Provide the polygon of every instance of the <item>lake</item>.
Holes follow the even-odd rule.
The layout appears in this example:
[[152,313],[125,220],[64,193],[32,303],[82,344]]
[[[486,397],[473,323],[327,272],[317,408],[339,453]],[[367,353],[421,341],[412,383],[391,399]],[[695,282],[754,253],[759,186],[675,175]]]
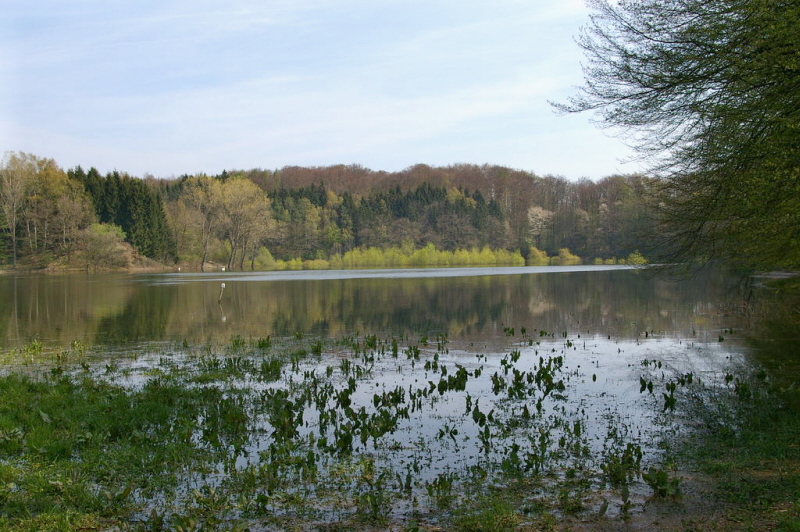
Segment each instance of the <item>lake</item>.
[[4,349],[15,348],[37,339],[46,345],[65,346],[77,340],[88,346],[113,346],[184,340],[191,344],[227,342],[233,334],[253,338],[301,333],[334,337],[349,334],[447,334],[454,340],[485,342],[503,337],[505,326],[633,339],[648,333],[667,338],[717,339],[721,330],[732,326],[729,316],[719,310],[736,304],[735,283],[723,276],[709,274],[677,283],[651,277],[644,271],[625,267],[578,267],[470,268],[446,269],[318,271],[204,274],[190,273],[128,275],[120,274],[82,275],[0,275],[0,335]]
[[207,463],[178,465],[171,486],[154,494],[143,489],[134,493],[143,516],[156,508],[166,515],[191,508],[200,492],[242,502],[247,511],[230,501],[231,519],[263,519],[335,523],[357,518],[407,520],[411,517],[437,523],[447,510],[497,489],[526,485],[525,505],[533,492],[560,513],[608,511],[608,515],[635,513],[651,494],[642,473],[666,464],[670,443],[690,426],[674,404],[704,389],[735,398],[739,381],[751,364],[749,350],[738,337],[740,297],[737,280],[709,271],[689,280],[669,282],[632,267],[548,267],[101,275],[7,275],[0,277],[0,328],[7,367],[40,368],[43,359],[53,375],[69,374],[125,387],[135,394],[174,388],[164,396],[206,391],[216,397],[213,408],[177,421],[147,437],[164,437],[186,430],[180,442],[208,454]]

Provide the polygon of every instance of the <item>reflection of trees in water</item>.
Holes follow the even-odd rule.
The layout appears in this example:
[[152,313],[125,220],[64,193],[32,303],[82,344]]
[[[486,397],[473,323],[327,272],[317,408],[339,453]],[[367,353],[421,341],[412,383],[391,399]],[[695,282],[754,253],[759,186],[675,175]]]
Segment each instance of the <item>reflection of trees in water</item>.
[[169,339],[170,335],[166,329],[167,320],[172,311],[175,299],[176,286],[172,285],[164,286],[140,286],[127,301],[122,312],[114,315],[102,318],[98,324],[96,343],[100,344],[109,343],[115,344],[120,343]]
[[500,335],[505,326],[552,333],[569,332],[634,337],[647,331],[687,336],[695,329],[714,325],[719,298],[727,296],[727,288],[719,277],[707,276],[679,283],[658,280],[632,271],[609,271],[479,277],[318,280],[311,281],[231,282],[222,303],[227,320],[221,322],[212,287],[191,283],[179,285],[176,304],[168,322],[168,331],[173,337],[207,341],[225,341],[233,334],[254,337],[291,335],[296,332],[334,336],[356,333],[363,334],[448,333],[452,338]]
[[[759,363],[759,367],[766,368],[777,386],[788,389],[795,388],[800,380],[800,356],[798,356],[798,343],[800,339],[800,279],[795,278],[781,281],[770,288],[762,287],[753,288],[755,299],[738,303],[739,307],[726,309],[730,313],[745,314],[755,326],[749,331],[749,344],[753,347],[752,356]],[[800,393],[795,398],[795,404],[800,407]]]
[[94,337],[99,324],[102,319],[122,313],[128,299],[135,291],[129,276],[109,275],[92,276],[82,274],[78,275],[46,275],[0,276],[0,337],[4,338],[3,344],[8,347],[18,346],[39,338],[47,343],[65,346],[75,340],[88,341]]
[[357,279],[314,281],[229,282],[221,304],[226,317],[224,323],[220,318],[220,310],[212,296],[212,284],[190,283],[179,285],[173,310],[167,321],[167,328],[172,337],[193,339],[197,341],[226,341],[233,333],[254,338],[270,335],[289,335],[299,331],[309,334],[336,336],[373,333],[390,334],[482,330],[501,317],[508,304],[508,290],[501,278],[398,279]]
[[503,327],[525,328],[530,332],[597,334],[631,338],[648,331],[686,337],[694,330],[711,330],[719,324],[718,308],[732,292],[724,277],[711,274],[678,283],[655,279],[635,271],[622,270],[497,276],[421,278],[386,278],[274,281],[245,281],[230,277],[220,302],[220,282],[196,280],[179,284],[158,284],[164,277],[116,276],[34,276],[18,279],[16,290],[8,278],[0,278],[0,328],[11,347],[38,337],[66,345],[76,339],[109,343],[154,340],[187,340],[193,343],[227,343],[234,334],[250,338],[291,335],[297,332],[335,337],[352,334],[411,335],[446,333],[451,337],[473,340],[503,335]]

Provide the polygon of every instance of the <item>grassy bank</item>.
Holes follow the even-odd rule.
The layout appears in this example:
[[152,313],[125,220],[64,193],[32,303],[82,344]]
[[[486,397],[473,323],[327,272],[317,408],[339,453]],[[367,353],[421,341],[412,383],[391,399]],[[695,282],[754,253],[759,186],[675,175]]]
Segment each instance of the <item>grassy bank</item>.
[[751,355],[757,364],[750,373],[729,375],[726,390],[709,389],[694,395],[688,406],[690,414],[702,422],[702,427],[685,446],[684,454],[687,461],[712,478],[714,483],[710,494],[719,506],[719,519],[715,523],[698,518],[698,522],[712,530],[771,530],[785,532],[800,531],[800,359],[798,345],[800,338],[800,280],[796,277],[770,281],[761,291],[758,302],[750,309],[756,319],[753,329],[749,332]]
[[687,520],[683,530],[770,530],[786,532],[800,531],[800,412],[800,395],[794,382],[787,387],[782,377],[761,372],[750,375],[731,375],[731,388],[721,391],[706,390],[694,396],[688,408],[701,428],[679,446],[681,461],[710,478],[711,482],[704,494],[706,511]]

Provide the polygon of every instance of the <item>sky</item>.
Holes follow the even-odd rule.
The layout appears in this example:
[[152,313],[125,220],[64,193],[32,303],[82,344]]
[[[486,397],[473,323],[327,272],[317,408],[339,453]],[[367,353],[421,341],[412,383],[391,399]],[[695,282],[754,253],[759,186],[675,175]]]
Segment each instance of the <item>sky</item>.
[[573,40],[590,15],[582,0],[51,0],[0,0],[0,151],[20,151],[54,159],[65,169],[77,166],[164,177],[238,169],[358,164],[374,170],[397,171],[419,163],[438,166],[462,163],[500,165],[544,175],[594,179],[640,170],[624,143],[593,123],[591,114],[559,115],[547,101],[565,101],[582,83],[582,53]]

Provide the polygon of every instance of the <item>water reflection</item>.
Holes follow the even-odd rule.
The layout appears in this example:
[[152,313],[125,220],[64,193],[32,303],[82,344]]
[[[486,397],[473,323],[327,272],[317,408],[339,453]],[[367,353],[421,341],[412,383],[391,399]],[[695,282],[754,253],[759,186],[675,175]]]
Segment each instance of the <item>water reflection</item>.
[[[88,345],[109,345],[133,342],[173,340],[195,343],[226,342],[235,334],[251,338],[289,335],[299,332],[337,337],[348,334],[426,334],[447,333],[451,339],[481,341],[502,336],[505,326],[554,333],[565,331],[632,339],[644,333],[680,337],[701,336],[715,337],[721,327],[718,309],[731,295],[731,286],[724,277],[711,274],[678,283],[656,279],[639,270],[590,268],[552,270],[515,268],[450,271],[455,276],[445,276],[449,270],[403,272],[403,276],[383,271],[360,278],[352,272],[295,272],[291,275],[262,274],[256,275],[29,275],[0,277],[0,334],[5,348],[16,347],[36,339],[62,346],[79,339]],[[227,284],[220,299],[220,283]]]

